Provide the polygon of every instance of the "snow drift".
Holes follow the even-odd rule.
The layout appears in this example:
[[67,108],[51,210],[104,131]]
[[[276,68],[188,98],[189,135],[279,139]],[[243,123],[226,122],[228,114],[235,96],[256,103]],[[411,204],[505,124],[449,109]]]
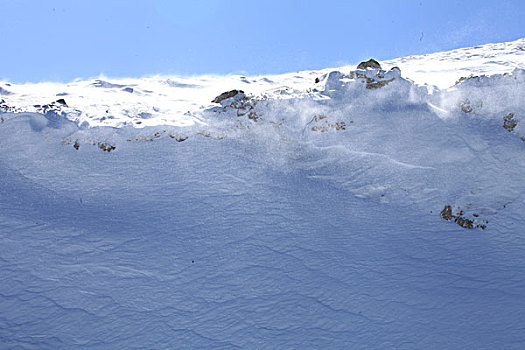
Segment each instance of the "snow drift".
[[[384,69],[374,64],[267,77],[158,77],[112,81],[106,78],[62,84],[1,84],[0,119],[1,228],[0,344],[8,348],[350,348],[408,348],[493,347],[519,348],[523,341],[525,261],[523,228],[525,155],[524,126],[525,69],[523,40],[381,63]],[[447,82],[455,71],[457,84],[447,87],[424,84],[408,74],[432,66],[431,79],[440,62]],[[499,54],[502,64],[474,64]],[[470,72],[466,63],[474,55]]]

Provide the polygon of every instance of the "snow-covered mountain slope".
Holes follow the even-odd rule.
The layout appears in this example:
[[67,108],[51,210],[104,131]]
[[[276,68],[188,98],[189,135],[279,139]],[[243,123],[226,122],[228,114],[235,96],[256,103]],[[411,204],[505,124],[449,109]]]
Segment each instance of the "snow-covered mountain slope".
[[[521,138],[525,137],[521,121],[524,113],[525,81],[525,38],[511,43],[494,44],[436,54],[404,58],[386,63],[387,67],[398,64],[416,76],[427,69],[431,78],[437,72],[446,80],[452,77],[459,82],[447,89],[414,83],[397,67],[381,69],[378,65],[362,69],[348,68],[265,77],[242,77],[152,78],[111,81],[80,81],[64,85],[52,84],[3,85],[3,110],[8,112],[1,119],[17,118],[22,112],[41,113],[42,128],[68,119],[77,125],[60,142],[78,149],[84,145],[94,144],[107,151],[122,147],[123,143],[169,138],[182,142],[190,137],[203,136],[219,139],[229,138],[260,143],[278,168],[289,162],[294,169],[307,168],[310,177],[332,182],[357,196],[383,202],[419,204],[424,212],[438,212],[451,205],[453,219],[459,212],[475,226],[486,227],[487,216],[495,214],[521,196],[523,188],[520,176],[523,170]],[[234,87],[240,89],[214,99],[220,93]],[[457,178],[450,182],[450,174],[456,174]],[[497,74],[476,76],[480,72]],[[514,166],[507,166],[511,158]]]
[[28,349],[115,348],[390,348],[410,349],[431,348],[522,348],[525,343],[525,236],[524,225],[525,121],[525,39],[513,42],[381,62],[382,70],[371,60],[365,65],[264,77],[156,77],[137,79],[78,81],[67,84],[0,84],[0,243],[0,347]]
[[[11,84],[7,82],[0,83],[0,98],[5,100],[5,104],[19,110],[35,112],[41,111],[42,107],[61,99],[65,100],[69,108],[65,111],[69,119],[92,126],[108,126],[119,127],[130,125],[137,127],[157,125],[169,125],[184,126],[200,122],[195,116],[210,106],[210,101],[221,92],[238,89],[254,96],[271,93],[288,94],[292,91],[304,93],[311,89],[314,81],[317,77],[335,70],[348,74],[356,65],[352,65],[338,68],[315,71],[308,71],[279,75],[250,77],[235,75],[225,76],[169,77],[160,76],[138,79],[110,79],[103,77],[94,80],[78,81],[65,84],[49,83],[27,84]],[[450,87],[461,78],[473,75],[488,75],[510,73],[515,69],[525,69],[525,38],[510,43],[490,44],[476,47],[420,56],[414,56],[383,62],[383,68],[388,70],[396,66],[400,68],[404,77],[412,80],[420,85],[428,84],[442,89]]]
[[389,66],[399,66],[406,76],[420,84],[426,84],[438,86],[440,88],[447,88],[453,85],[462,77],[485,75],[502,74],[507,73],[516,68],[521,69],[525,69],[525,39],[520,39],[513,42],[490,44],[468,48],[459,49],[447,52],[405,57],[386,62]]

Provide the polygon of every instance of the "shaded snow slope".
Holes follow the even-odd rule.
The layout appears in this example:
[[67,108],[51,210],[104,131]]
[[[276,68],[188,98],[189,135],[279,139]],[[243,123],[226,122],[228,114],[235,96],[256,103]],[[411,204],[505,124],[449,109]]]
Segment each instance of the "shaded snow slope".
[[523,330],[525,265],[522,205],[515,202],[492,220],[487,230],[465,230],[434,215],[422,216],[417,208],[382,205],[352,196],[325,182],[310,179],[306,168],[286,173],[263,165],[264,152],[256,145],[231,139],[215,140],[200,136],[180,143],[168,138],[149,143],[125,142],[113,152],[103,152],[95,147],[81,146],[78,151],[53,141],[67,135],[67,127],[34,129],[34,116],[23,116],[0,127],[2,185],[0,207],[1,224],[0,343],[5,348],[39,349],[106,348],[305,348],[493,348],[501,346],[518,349],[525,340]]
[[[280,348],[521,349],[525,341],[525,237],[524,233],[525,113],[524,40],[381,63],[384,69],[355,67],[264,77],[147,78],[143,79],[78,81],[68,84],[1,84],[0,112],[0,348],[16,349],[127,348]],[[490,74],[467,78],[448,88],[423,85],[425,68],[431,85],[438,73],[429,69],[433,62],[440,62],[444,78]]]

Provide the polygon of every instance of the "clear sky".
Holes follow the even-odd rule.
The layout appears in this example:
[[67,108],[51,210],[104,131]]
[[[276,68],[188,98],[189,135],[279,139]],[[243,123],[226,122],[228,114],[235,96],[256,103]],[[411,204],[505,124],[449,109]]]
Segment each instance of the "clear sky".
[[60,81],[94,77],[103,74],[110,77],[137,77],[156,74],[174,74],[189,75],[211,73],[269,74],[338,66],[371,57],[381,60],[416,54],[428,53],[493,42],[511,41],[525,36],[525,0],[440,0],[361,1],[339,0],[183,0],[0,0],[0,78],[15,82]]

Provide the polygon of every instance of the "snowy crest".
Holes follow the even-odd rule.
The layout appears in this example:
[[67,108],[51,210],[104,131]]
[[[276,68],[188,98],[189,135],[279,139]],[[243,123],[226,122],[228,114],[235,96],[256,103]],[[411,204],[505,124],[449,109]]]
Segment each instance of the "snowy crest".
[[[197,78],[157,77],[111,81],[107,78],[66,84],[36,84],[20,85],[3,83],[0,109],[6,126],[19,117],[33,115],[29,120],[31,132],[46,134],[50,128],[59,129],[68,122],[60,143],[77,151],[93,146],[108,153],[116,153],[128,143],[149,142],[165,139],[177,142],[190,142],[197,137],[216,141],[229,140],[243,144],[258,145],[256,159],[267,166],[288,172],[305,171],[310,178],[329,183],[358,197],[377,202],[419,206],[424,211],[440,212],[445,205],[455,208],[448,218],[464,222],[499,212],[520,196],[524,186],[519,179],[523,165],[524,116],[525,74],[522,69],[509,69],[506,73],[460,77],[457,84],[445,90],[412,81],[396,66],[371,59],[351,68],[305,72],[264,77],[229,76],[225,77],[210,76]],[[486,161],[495,150],[504,155],[506,160]],[[510,158],[516,166],[509,169],[505,165]],[[414,66],[421,63],[420,58],[413,58]],[[497,178],[505,181],[493,182]]]

